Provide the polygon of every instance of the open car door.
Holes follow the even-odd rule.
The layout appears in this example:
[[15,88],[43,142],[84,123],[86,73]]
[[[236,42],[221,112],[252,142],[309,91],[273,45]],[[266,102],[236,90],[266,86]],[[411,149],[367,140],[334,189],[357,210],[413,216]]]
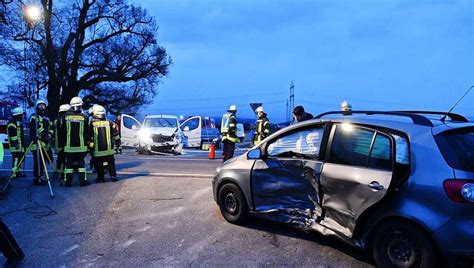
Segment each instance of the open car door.
[[182,123],[180,127],[182,132],[187,138],[187,142],[186,147],[190,148],[195,147],[200,147],[201,145],[201,117],[199,116],[195,116],[189,118]]
[[121,118],[122,116],[120,130],[121,142],[122,146],[133,147],[138,147],[139,145],[139,131],[141,127],[141,124],[133,117],[122,113]]

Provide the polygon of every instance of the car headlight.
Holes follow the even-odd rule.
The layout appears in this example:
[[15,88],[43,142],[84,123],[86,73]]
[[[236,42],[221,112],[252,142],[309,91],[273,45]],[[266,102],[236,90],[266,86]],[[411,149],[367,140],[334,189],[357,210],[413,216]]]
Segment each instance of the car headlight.
[[146,140],[150,138],[151,137],[151,133],[150,130],[146,129],[144,129],[142,128],[139,132],[139,139],[142,140]]

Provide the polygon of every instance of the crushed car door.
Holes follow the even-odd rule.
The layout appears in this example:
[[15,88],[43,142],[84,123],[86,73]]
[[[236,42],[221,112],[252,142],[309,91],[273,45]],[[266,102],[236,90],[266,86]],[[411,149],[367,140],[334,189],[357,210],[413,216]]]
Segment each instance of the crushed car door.
[[394,146],[393,137],[373,130],[346,123],[333,125],[325,163],[320,178],[324,193],[322,202],[324,214],[319,223],[324,226],[352,238],[352,236],[356,223],[360,215],[370,207],[379,202],[386,194],[392,179],[393,159]]
[[187,142],[186,147],[199,147],[201,143],[201,117],[199,116],[195,116],[189,118],[182,123],[180,127],[182,132],[187,138]]
[[138,147],[139,141],[139,131],[141,127],[141,124],[133,117],[122,113],[121,117],[122,117],[120,130],[121,140],[122,146],[134,147]]
[[251,182],[254,205],[255,212],[267,218],[283,222],[294,224],[300,227],[307,226],[311,217],[315,214],[321,213],[321,206],[319,181],[319,177],[322,165],[322,161],[318,160],[324,129],[322,125],[318,125],[312,127],[286,133],[269,142],[263,157],[255,162],[252,172]]

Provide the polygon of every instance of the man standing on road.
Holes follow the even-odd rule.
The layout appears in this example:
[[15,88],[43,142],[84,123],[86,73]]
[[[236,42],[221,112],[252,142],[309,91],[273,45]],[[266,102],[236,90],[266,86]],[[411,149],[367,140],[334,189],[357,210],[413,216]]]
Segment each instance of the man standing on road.
[[270,134],[270,123],[264,110],[262,106],[260,106],[255,110],[258,116],[258,119],[256,123],[256,133],[254,137],[253,144],[253,145],[257,145]]
[[92,160],[97,171],[97,177],[96,182],[104,182],[104,178],[105,168],[107,167],[112,181],[117,181],[114,154],[114,147],[120,147],[120,138],[114,127],[112,122],[106,119],[106,111],[104,107],[99,105],[93,105],[93,118],[90,123],[90,126],[88,130],[88,143],[91,150]]
[[237,109],[236,105],[231,105],[228,110],[226,114],[223,115],[221,123],[221,130],[223,146],[223,154],[222,156],[223,162],[233,157],[235,148],[235,144],[239,142],[239,138],[237,136],[237,130],[236,115]]
[[[121,137],[121,121],[122,119],[120,113],[116,118],[114,122],[114,127],[119,136],[120,139]],[[116,153],[121,154],[122,154],[122,148],[120,143],[119,146],[115,149]]]
[[311,119],[313,119],[313,115],[309,113],[305,112],[303,106],[296,106],[293,110],[293,120],[291,123],[291,125],[304,121]]
[[63,179],[63,175],[65,163],[64,148],[65,140],[66,136],[60,135],[61,123],[61,119],[70,108],[70,104],[64,104],[59,107],[58,117],[54,120],[53,124],[54,134],[54,149],[57,156],[56,163],[56,168],[59,176],[62,181]]
[[[31,116],[29,122],[30,131],[30,136],[32,140],[31,150],[33,154],[34,168],[34,185],[38,186],[42,186],[47,185],[43,177],[44,168],[45,168],[42,160],[37,157],[40,157],[38,150],[41,148],[37,148],[37,141],[39,139],[40,147],[44,148],[43,152],[47,152],[48,155],[52,156],[52,151],[51,151],[49,143],[53,135],[53,131],[51,128],[51,123],[49,118],[45,116],[47,107],[46,101],[42,100],[38,100],[36,103],[36,113]],[[38,133],[36,133],[36,120],[38,121],[37,125],[38,129]]]
[[24,134],[23,125],[23,120],[24,112],[21,107],[13,108],[13,117],[7,125],[7,129],[9,141],[9,146],[12,157],[12,173],[18,176],[22,176],[18,173],[19,171],[19,162],[26,150]]
[[80,178],[80,186],[85,186],[89,185],[86,174],[85,157],[87,153],[86,136],[88,124],[86,116],[82,112],[82,108],[83,102],[81,98],[77,97],[73,97],[70,102],[71,109],[61,118],[61,125],[60,132],[62,136],[66,137],[64,148],[66,163],[66,167],[64,170],[64,179],[66,187],[72,187],[72,178],[76,167]]

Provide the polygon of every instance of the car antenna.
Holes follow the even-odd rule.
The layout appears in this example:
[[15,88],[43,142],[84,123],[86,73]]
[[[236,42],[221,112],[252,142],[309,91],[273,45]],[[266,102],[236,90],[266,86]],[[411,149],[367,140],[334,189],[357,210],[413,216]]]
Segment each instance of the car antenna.
[[472,85],[466,92],[454,105],[440,120],[440,121],[444,122],[446,118],[458,104],[470,91],[473,87],[474,89],[474,85]]

